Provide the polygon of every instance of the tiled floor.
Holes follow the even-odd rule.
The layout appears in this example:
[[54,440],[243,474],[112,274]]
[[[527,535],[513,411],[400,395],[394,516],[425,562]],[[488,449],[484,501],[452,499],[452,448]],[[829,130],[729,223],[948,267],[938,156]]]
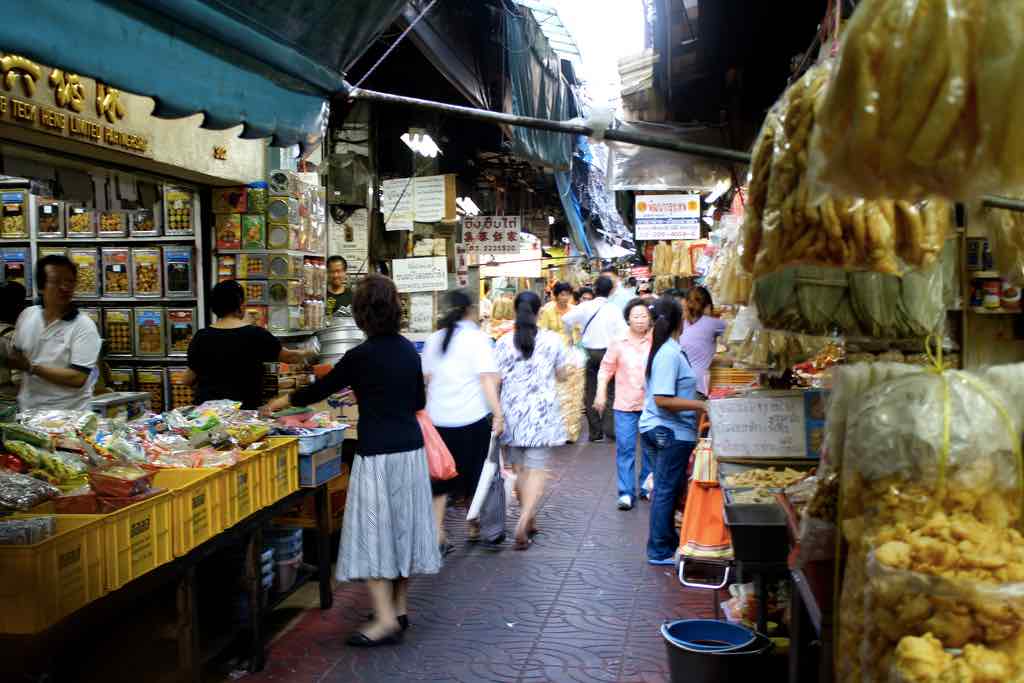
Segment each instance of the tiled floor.
[[265,672],[243,678],[247,681],[472,681],[610,681],[668,681],[665,651],[658,629],[665,619],[711,615],[711,593],[681,589],[670,567],[650,567],[644,560],[648,504],[625,513],[615,508],[614,456],[611,444],[580,444],[559,449],[553,457],[547,497],[537,522],[542,532],[527,552],[515,552],[509,543],[494,550],[465,543],[463,510],[450,510],[448,527],[456,549],[439,575],[413,580],[409,618],[412,624],[402,645],[368,650],[346,647],[345,638],[367,618],[369,603],[363,585],[339,585],[331,611],[308,610],[271,645]]

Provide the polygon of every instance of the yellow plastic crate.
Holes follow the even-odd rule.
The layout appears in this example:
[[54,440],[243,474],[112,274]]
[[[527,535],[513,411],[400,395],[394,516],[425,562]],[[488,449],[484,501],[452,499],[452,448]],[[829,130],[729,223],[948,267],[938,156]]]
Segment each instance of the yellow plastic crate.
[[159,471],[154,480],[154,487],[170,490],[173,499],[172,536],[174,557],[183,556],[224,529],[223,499],[224,489],[222,480],[226,475],[226,470],[210,468],[172,469]]
[[173,550],[172,520],[174,495],[168,490],[144,501],[131,505],[113,513],[103,516],[104,533],[106,549],[106,585],[108,591],[113,591],[146,573],[172,560]]
[[45,629],[75,611],[106,594],[104,575],[103,515],[63,515],[56,518],[56,534],[37,544],[29,546],[0,546],[0,634],[32,634]]
[[261,451],[246,451],[238,463],[227,469],[224,475],[224,503],[223,508],[226,514],[224,528],[232,526],[250,516],[262,507],[262,491],[260,485],[262,470]]
[[274,503],[299,489],[298,446],[298,439],[294,437],[273,437],[269,439],[270,446],[261,452],[261,456],[263,470],[261,481],[262,490],[261,499],[264,507]]

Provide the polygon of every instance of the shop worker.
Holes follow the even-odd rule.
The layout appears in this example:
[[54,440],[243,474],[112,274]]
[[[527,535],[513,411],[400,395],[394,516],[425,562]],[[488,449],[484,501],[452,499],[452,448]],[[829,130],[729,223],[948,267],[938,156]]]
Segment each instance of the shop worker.
[[243,288],[237,281],[227,280],[217,284],[211,291],[210,302],[216,321],[194,335],[188,350],[188,379],[196,388],[196,405],[210,400],[227,399],[240,402],[244,410],[255,410],[263,404],[263,391],[264,363],[279,362],[303,364],[315,355],[313,351],[284,349],[279,339],[264,328],[251,324],[243,312],[245,298]]
[[42,304],[29,307],[19,316],[14,333],[14,349],[7,360],[10,368],[23,371],[18,399],[19,409],[44,408],[75,410],[88,410],[97,374],[96,369],[101,346],[100,336],[92,320],[78,310],[73,301],[77,283],[77,266],[64,255],[49,255],[37,261],[35,274],[37,288],[41,294]]
[[[591,442],[602,442],[606,436],[614,437],[614,427],[611,414],[606,412],[603,418],[593,406],[598,384],[598,372],[606,351],[612,341],[625,335],[628,329],[623,316],[623,309],[608,300],[614,287],[612,279],[605,274],[597,278],[594,288],[596,298],[582,303],[564,315],[562,319],[566,333],[571,335],[574,327],[578,326],[582,329],[581,342],[587,353],[585,385],[585,404],[589,427],[589,438]],[[614,381],[609,381],[607,400],[614,404]]]
[[351,317],[351,310],[353,295],[348,283],[347,262],[345,258],[339,255],[333,255],[327,259],[328,283],[328,289],[326,301],[326,314],[328,318],[338,315],[347,317]]

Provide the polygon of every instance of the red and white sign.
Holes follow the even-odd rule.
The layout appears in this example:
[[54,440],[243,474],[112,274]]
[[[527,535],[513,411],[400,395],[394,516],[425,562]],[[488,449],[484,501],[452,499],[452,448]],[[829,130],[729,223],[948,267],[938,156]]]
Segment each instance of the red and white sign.
[[521,220],[519,216],[468,216],[463,219],[463,243],[468,254],[505,253],[518,253],[520,249]]

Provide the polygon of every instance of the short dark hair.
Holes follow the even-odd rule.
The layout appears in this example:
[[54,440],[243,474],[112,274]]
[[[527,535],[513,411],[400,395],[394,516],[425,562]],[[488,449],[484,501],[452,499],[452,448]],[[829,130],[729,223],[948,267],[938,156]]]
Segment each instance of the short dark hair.
[[651,310],[648,302],[642,298],[638,297],[630,300],[624,308],[623,315],[627,323],[629,322],[632,309],[639,306],[645,309],[653,322],[653,313]]
[[215,285],[211,291],[210,300],[211,310],[219,319],[240,312],[245,302],[245,294],[244,289],[240,283],[234,280],[225,280]]
[[555,284],[552,291],[554,296],[558,296],[560,294],[564,292],[572,292],[573,290],[572,286],[568,282],[560,281]]
[[332,263],[341,263],[344,271],[345,269],[346,273],[348,268],[347,260],[343,256],[339,255],[333,255],[328,258],[325,265],[329,268]]
[[582,302],[582,297],[586,294],[593,296],[594,293],[592,288],[584,286],[574,293],[574,297],[577,303]]
[[380,275],[374,274],[366,277],[357,286],[353,295],[352,315],[359,328],[370,337],[375,336],[399,333],[401,310],[397,289],[392,279]]
[[600,274],[604,274],[606,273],[618,276],[617,275],[617,271],[614,267],[610,266],[606,266],[601,269]]
[[26,289],[22,284],[12,281],[8,281],[0,290],[0,321],[11,323],[15,322],[25,306],[26,293]]
[[596,297],[606,297],[610,295],[614,288],[614,283],[612,279],[606,275],[600,275],[595,282],[594,290]]
[[47,281],[46,266],[52,266],[66,268],[70,270],[77,279],[78,272],[77,265],[66,256],[62,254],[50,254],[43,257],[37,261],[35,277],[37,289],[40,293],[46,287]]
[[636,287],[637,285],[637,278],[632,276],[631,276],[627,279],[626,283],[628,287]]

